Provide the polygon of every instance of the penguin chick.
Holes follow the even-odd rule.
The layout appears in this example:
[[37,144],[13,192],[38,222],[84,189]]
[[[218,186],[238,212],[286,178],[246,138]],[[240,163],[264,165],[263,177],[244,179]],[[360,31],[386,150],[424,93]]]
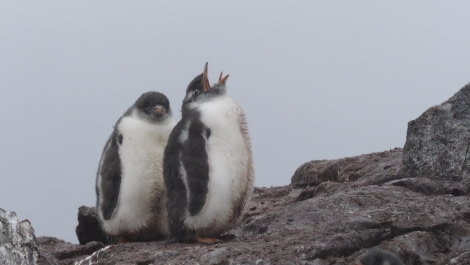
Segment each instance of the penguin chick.
[[391,253],[385,251],[374,249],[370,251],[360,259],[360,263],[356,263],[356,265],[403,265],[403,264],[396,256]]
[[96,184],[97,201],[96,206],[99,221],[104,231],[110,236],[117,238],[120,242],[135,241],[147,241],[161,239],[169,235],[168,228],[166,206],[166,198],[162,172],[162,163],[164,151],[169,135],[176,123],[172,116],[169,100],[164,94],[157,92],[145,92],[137,100],[119,119],[116,123],[113,131],[103,150],[97,173]]
[[251,147],[245,115],[239,105],[227,95],[225,83],[228,77],[220,75],[218,83],[210,87],[207,75],[207,62],[203,73],[194,78],[187,87],[186,94],[182,106],[182,118],[174,128],[169,138],[164,157],[164,178],[167,194],[167,205],[169,221],[170,242],[199,242],[211,244],[218,241],[215,237],[239,224],[244,209],[251,196],[254,182],[254,174]]

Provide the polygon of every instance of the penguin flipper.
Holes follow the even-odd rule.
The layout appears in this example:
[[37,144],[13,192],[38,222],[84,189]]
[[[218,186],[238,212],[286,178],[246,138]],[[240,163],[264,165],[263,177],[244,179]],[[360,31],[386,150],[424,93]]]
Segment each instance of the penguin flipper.
[[194,216],[201,211],[206,201],[206,197],[208,192],[209,172],[208,154],[206,149],[207,143],[211,133],[210,129],[205,126],[200,120],[197,120],[192,122],[188,129],[188,140],[183,145],[182,163],[185,169],[186,175],[186,179],[189,191],[189,202],[188,207],[190,215]]
[[[188,128],[185,129],[185,122],[179,122],[174,128],[169,138],[165,151],[163,164],[164,172],[163,172],[167,196],[167,206],[170,234],[169,242],[195,242],[196,238],[194,232],[189,230],[186,226],[184,221],[187,213],[191,215],[196,215],[203,207],[206,199],[209,168],[205,148],[207,139],[210,135],[210,131],[200,122],[191,122]],[[187,138],[183,141],[180,140],[181,136],[187,133]]]
[[168,220],[170,236],[168,241],[169,243],[184,242],[188,240],[187,236],[189,234],[184,224],[184,215],[186,211],[187,198],[186,195],[186,188],[181,175],[181,163],[179,159],[181,152],[181,144],[178,138],[179,138],[184,124],[180,121],[174,128],[169,137],[167,145],[164,152],[163,169],[163,174],[167,198],[167,204]]
[[103,151],[102,158],[98,172],[97,185],[96,191],[98,200],[97,203],[97,211],[101,212],[104,219],[109,220],[112,216],[116,208],[119,196],[121,180],[121,163],[119,155],[119,145],[122,144],[123,138],[118,132],[114,131],[110,137]]

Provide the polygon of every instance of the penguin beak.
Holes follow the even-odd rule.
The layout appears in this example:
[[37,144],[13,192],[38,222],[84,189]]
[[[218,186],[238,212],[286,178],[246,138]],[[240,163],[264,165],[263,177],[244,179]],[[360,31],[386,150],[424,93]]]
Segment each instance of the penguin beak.
[[229,76],[229,75],[228,73],[225,77],[221,77],[223,76],[223,72],[221,72],[219,76],[218,84],[225,84],[225,83]]
[[[208,91],[210,88],[210,84],[208,78],[208,62],[206,62],[203,73],[202,83],[204,92]],[[227,73],[227,75],[223,77],[223,72],[221,72],[219,76],[219,79],[217,84],[225,84],[225,83],[229,76]]]
[[206,62],[203,73],[202,83],[203,87],[203,91],[205,92],[210,89],[210,84],[208,78],[208,62]]
[[164,111],[163,107],[158,105],[159,106],[155,106],[153,110],[156,114],[162,114]]

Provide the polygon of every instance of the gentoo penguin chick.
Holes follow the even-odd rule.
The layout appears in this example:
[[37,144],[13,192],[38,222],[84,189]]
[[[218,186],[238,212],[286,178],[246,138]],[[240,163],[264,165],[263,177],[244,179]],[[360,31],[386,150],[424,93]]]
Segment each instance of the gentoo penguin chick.
[[403,265],[403,263],[394,255],[388,252],[380,250],[374,249],[370,251],[360,259],[360,263],[356,263],[355,265]]
[[106,233],[121,242],[134,241],[147,241],[161,239],[168,236],[168,230],[165,189],[162,172],[162,165],[164,150],[170,133],[176,123],[172,116],[169,100],[164,94],[157,92],[145,92],[137,100],[116,123],[113,131],[104,148],[97,173],[96,186],[97,201],[96,209],[101,226]]
[[237,225],[240,220],[245,207],[251,196],[253,188],[254,176],[251,147],[245,115],[239,105],[227,95],[225,83],[228,77],[220,75],[218,83],[210,87],[207,74],[207,62],[203,73],[192,80],[187,88],[182,107],[182,118],[174,128],[169,138],[164,157],[164,177],[167,194],[167,204],[170,234],[170,242],[200,242],[210,244],[218,241],[216,237]]

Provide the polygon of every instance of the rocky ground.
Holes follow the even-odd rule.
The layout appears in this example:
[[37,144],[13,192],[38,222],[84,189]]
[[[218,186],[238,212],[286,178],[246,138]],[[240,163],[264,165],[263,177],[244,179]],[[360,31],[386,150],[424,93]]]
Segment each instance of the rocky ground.
[[77,234],[80,245],[71,244],[55,238],[40,237],[35,240],[29,221],[18,222],[15,215],[0,210],[0,261],[12,264],[94,265],[117,264],[134,264],[138,265],[161,264],[303,264],[321,265],[352,264],[372,248],[386,250],[396,255],[407,265],[470,264],[470,83],[444,103],[430,108],[415,120],[409,122],[406,142],[403,149],[399,148],[387,151],[334,160],[309,161],[300,166],[292,176],[290,185],[281,187],[256,188],[241,225],[228,233],[235,236],[214,245],[190,244],[169,244],[165,242],[110,244],[99,228],[93,209],[85,206],[79,208]]
[[[231,231],[236,237],[215,245],[187,244],[169,244],[165,242],[133,243],[106,245],[100,242],[93,241],[80,245],[73,245],[54,238],[38,237],[38,243],[41,256],[39,264],[257,264],[350,264],[372,248],[380,248],[394,253],[406,264],[470,264],[470,208],[469,199],[470,185],[436,178],[412,177],[402,162],[402,148],[388,151],[335,160],[312,161],[304,164],[296,171],[289,186],[265,188],[256,188],[243,223],[238,228]],[[93,219],[92,209],[82,207],[80,212],[82,223],[81,231],[94,231],[94,222],[83,223],[83,215],[87,215],[89,220]],[[82,232],[81,237],[91,238]]]

